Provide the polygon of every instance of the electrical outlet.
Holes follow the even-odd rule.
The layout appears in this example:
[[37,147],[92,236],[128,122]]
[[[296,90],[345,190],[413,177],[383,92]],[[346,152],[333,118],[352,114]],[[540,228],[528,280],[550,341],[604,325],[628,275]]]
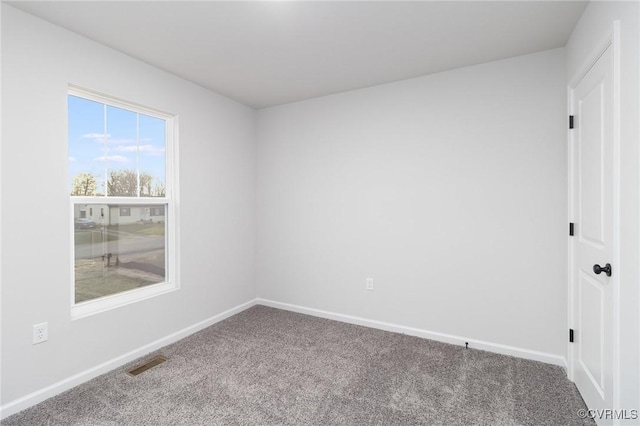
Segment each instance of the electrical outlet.
[[37,324],[33,326],[33,345],[38,344],[44,342],[48,340],[48,323],[47,322],[43,323]]
[[367,278],[366,281],[366,285],[365,289],[369,291],[373,291],[374,290],[373,283],[373,279],[371,278]]

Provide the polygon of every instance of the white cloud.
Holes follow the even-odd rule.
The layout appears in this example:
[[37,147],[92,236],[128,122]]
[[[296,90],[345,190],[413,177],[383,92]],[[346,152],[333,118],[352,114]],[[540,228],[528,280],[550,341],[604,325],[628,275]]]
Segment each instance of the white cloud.
[[149,138],[142,138],[138,139],[132,138],[121,138],[117,139],[110,139],[109,142],[110,144],[119,145],[123,145],[136,144],[140,142],[149,142],[153,139]]
[[153,145],[149,144],[138,146],[124,146],[122,145],[114,147],[113,151],[124,152],[135,152],[139,150],[139,152],[143,152],[152,155],[162,155],[165,150],[163,147],[157,147]]
[[116,155],[112,155],[114,156],[105,156],[97,157],[92,160],[97,161],[107,161],[123,163],[128,162],[131,160],[127,158],[122,156]]
[[83,133],[82,138],[93,139],[98,139],[102,140],[111,138],[111,134],[87,133],[89,134],[84,134]]
[[137,151],[138,147],[134,145],[125,146],[121,145],[113,148],[114,151],[123,152],[133,152]]
[[106,141],[113,145],[124,145],[135,144],[143,142],[149,142],[153,140],[150,138],[138,138],[140,139],[132,138],[112,138],[112,135],[108,133],[104,134],[100,133],[88,133],[82,135],[82,138],[91,139],[97,142],[102,143]]
[[68,158],[69,162],[75,162],[76,160],[76,158],[71,156],[69,157]]

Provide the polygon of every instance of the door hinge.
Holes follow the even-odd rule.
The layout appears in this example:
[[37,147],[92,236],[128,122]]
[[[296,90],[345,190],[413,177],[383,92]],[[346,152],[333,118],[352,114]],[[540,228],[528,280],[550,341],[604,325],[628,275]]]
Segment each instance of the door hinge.
[[569,117],[569,129],[573,129],[574,127],[574,117],[575,116],[571,115]]
[[570,236],[574,236],[574,223],[570,222],[572,223],[569,223],[569,234]]
[[573,329],[569,329],[569,342],[573,343],[574,341],[574,331]]

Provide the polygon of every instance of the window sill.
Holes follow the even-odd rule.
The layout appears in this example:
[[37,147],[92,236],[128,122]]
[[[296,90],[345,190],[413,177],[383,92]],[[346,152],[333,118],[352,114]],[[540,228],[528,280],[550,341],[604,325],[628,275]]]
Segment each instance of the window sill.
[[174,291],[179,289],[178,285],[174,282],[165,282],[136,289],[76,304],[72,304],[71,311],[71,319],[74,320],[90,316],[96,314],[114,309]]

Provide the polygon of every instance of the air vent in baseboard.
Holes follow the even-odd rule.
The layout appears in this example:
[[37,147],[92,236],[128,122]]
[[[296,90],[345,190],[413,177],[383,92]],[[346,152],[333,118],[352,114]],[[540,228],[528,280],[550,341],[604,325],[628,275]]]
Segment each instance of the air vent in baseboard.
[[159,355],[150,360],[144,364],[137,367],[127,372],[131,376],[136,376],[151,368],[156,366],[166,361],[166,357]]

